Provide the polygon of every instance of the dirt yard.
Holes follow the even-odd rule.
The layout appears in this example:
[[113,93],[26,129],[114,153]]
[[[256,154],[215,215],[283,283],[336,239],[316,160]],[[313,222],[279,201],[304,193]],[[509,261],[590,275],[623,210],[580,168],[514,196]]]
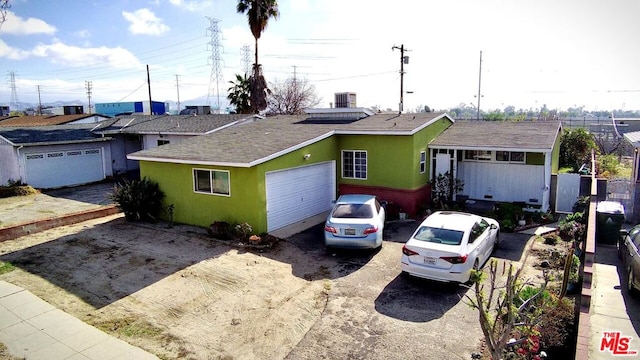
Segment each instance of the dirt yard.
[[54,229],[0,244],[0,261],[12,263],[17,269],[0,276],[4,280],[27,289],[60,309],[86,322],[165,359],[282,359],[298,343],[320,316],[326,304],[330,284],[326,267],[299,255],[292,246],[282,246],[264,253],[245,251],[210,238],[201,229],[182,226],[127,224],[120,215]]

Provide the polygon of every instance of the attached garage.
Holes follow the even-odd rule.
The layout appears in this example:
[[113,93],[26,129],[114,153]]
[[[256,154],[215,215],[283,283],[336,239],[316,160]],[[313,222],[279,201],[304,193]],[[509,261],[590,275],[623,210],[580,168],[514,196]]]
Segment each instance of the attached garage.
[[272,231],[327,211],[332,208],[332,202],[336,196],[336,179],[335,160],[302,167],[291,168],[283,170],[266,173],[267,224],[268,231]]
[[103,150],[99,147],[92,148],[66,148],[61,150],[55,151],[32,153],[25,154],[26,182],[37,188],[51,188],[69,186],[94,182],[103,180],[105,176],[103,156]]

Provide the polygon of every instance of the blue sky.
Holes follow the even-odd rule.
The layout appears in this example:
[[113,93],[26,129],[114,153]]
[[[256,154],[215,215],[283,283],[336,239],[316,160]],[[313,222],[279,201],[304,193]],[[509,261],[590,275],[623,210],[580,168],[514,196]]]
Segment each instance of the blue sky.
[[[270,22],[259,43],[259,55],[267,81],[281,81],[293,76],[307,79],[322,99],[320,106],[328,107],[336,92],[356,92],[358,106],[397,109],[400,95],[400,52],[391,48],[402,44],[408,49],[409,63],[405,65],[404,90],[404,109],[409,110],[425,105],[440,110],[464,104],[477,104],[479,55],[483,51],[481,109],[486,110],[512,105],[518,108],[539,108],[546,104],[550,109],[583,106],[588,110],[640,109],[640,20],[640,0],[452,0],[448,1],[280,0],[280,18]],[[175,103],[179,94],[182,103],[212,95],[210,103],[216,105],[219,92],[222,104],[234,74],[243,72],[242,47],[249,44],[253,60],[253,40],[244,15],[235,12],[236,0],[58,0],[10,0],[11,7],[6,21],[0,29],[0,70],[6,80],[0,88],[0,103],[7,104],[11,101],[10,72],[15,73],[18,101],[38,103],[38,85],[42,101],[73,100],[87,101],[85,82],[92,82],[92,102],[139,101],[148,99],[145,66],[149,65],[153,100]],[[218,85],[211,81],[212,51],[208,17],[218,20],[222,77]]]

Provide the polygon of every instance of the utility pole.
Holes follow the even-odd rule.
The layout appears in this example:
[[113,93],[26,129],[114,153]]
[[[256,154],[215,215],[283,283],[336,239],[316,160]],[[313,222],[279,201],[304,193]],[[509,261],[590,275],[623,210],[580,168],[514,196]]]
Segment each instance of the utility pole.
[[92,86],[92,82],[90,81],[85,81],[85,85],[87,92],[88,102],[89,112],[87,113],[91,114],[92,113],[91,108],[91,102]]
[[479,73],[478,89],[477,100],[477,120],[480,120],[480,104],[482,95],[481,94],[481,84],[482,64],[482,51],[480,51]]
[[401,114],[403,110],[403,92],[404,94],[403,85],[403,77],[405,73],[404,70],[404,64],[408,64],[409,58],[407,55],[405,58],[404,52],[409,50],[403,48],[405,47],[402,43],[400,47],[396,46],[392,46],[392,50],[399,49],[400,51],[400,95],[399,110],[399,114]]
[[41,98],[40,89],[40,85],[36,85],[37,90],[38,94],[38,106],[37,115],[42,115],[42,107]]
[[148,63],[146,67],[147,73],[148,90],[149,100],[149,106],[150,106],[149,110],[149,114],[152,115],[153,115],[153,106],[151,93],[150,76],[149,71],[149,67]]
[[179,75],[177,74],[174,76],[176,77],[176,81],[177,97],[177,105],[178,115],[180,112],[180,105],[179,88],[179,81],[178,79]]

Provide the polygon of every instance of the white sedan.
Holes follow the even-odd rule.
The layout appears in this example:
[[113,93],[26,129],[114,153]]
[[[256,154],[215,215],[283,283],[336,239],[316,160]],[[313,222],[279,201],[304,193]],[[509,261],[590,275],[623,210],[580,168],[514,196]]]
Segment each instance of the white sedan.
[[334,248],[371,249],[381,247],[383,239],[383,232],[385,221],[385,209],[375,196],[369,195],[350,194],[340,196],[335,203],[333,209],[327,218],[324,229],[325,239],[325,246],[328,248]]
[[438,281],[463,283],[469,281],[472,269],[479,269],[487,261],[498,244],[500,230],[498,222],[493,219],[466,213],[450,211],[441,211],[433,214],[426,218],[403,247],[402,252],[401,266],[402,272],[414,276]]

